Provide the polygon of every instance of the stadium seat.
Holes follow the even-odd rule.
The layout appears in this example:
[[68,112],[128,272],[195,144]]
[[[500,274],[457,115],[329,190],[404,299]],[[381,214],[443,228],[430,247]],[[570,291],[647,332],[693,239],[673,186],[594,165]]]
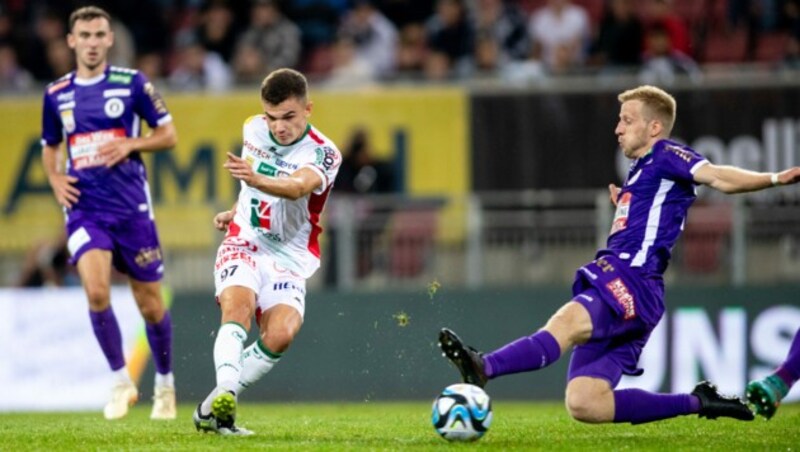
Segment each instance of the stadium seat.
[[712,273],[718,270],[721,264],[721,255],[727,247],[732,224],[732,206],[726,203],[708,204],[702,204],[698,202],[689,212],[685,228],[683,240],[683,270],[687,272],[705,274]]
[[397,212],[391,220],[390,230],[390,250],[389,269],[392,276],[402,278],[412,278],[420,275],[425,268],[429,257],[432,251],[437,228],[437,211],[433,209],[415,209]]

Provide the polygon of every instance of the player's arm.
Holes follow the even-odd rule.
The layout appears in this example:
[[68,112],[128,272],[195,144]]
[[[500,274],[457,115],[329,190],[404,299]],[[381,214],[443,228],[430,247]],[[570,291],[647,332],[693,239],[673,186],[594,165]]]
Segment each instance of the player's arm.
[[157,151],[171,148],[175,146],[177,142],[177,133],[174,125],[171,121],[154,128],[151,133],[146,136],[140,137],[130,137],[110,142],[102,146],[99,151],[105,160],[106,167],[110,167],[124,160],[131,152],[135,151],[146,152]]
[[612,204],[616,207],[618,199],[621,188],[617,186],[614,184],[609,184],[608,188],[609,190],[609,198]]
[[53,192],[59,205],[70,208],[77,202],[81,192],[73,185],[78,179],[63,172],[62,167],[63,152],[60,144],[54,145],[50,145],[44,144],[42,158],[44,169]]
[[797,183],[800,179],[800,167],[793,167],[777,173],[768,173],[756,172],[732,166],[709,164],[702,165],[694,173],[695,182],[707,185],[722,192],[732,194],[756,191],[779,185],[787,185]]
[[292,200],[296,200],[308,195],[323,184],[322,177],[312,169],[305,167],[299,169],[287,177],[271,177],[259,174],[253,171],[251,165],[245,160],[228,152],[228,159],[224,165],[230,172],[233,177],[244,182],[248,185],[270,195]]

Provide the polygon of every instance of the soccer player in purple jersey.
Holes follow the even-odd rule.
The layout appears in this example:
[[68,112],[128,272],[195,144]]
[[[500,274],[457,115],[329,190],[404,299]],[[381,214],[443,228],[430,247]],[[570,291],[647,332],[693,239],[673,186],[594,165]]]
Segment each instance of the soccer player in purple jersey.
[[636,366],[641,351],[665,310],[663,274],[690,207],[696,197],[696,185],[703,184],[726,193],[739,193],[759,190],[778,185],[794,184],[800,180],[800,168],[794,167],[778,173],[761,173],[712,164],[691,148],[668,139],[675,120],[676,104],[672,96],[657,87],[641,86],[618,95],[621,106],[616,132],[621,150],[632,162],[625,184],[621,188],[609,185],[611,201],[616,205],[616,212],[606,248],[598,251],[595,260],[578,269],[573,286],[573,297],[556,312],[538,332],[512,342],[497,350],[485,354],[463,344],[457,335],[445,327],[438,337],[444,355],[460,370],[463,381],[483,387],[489,380],[504,375],[537,370],[550,365],[571,349],[566,396],[566,407],[574,419],[589,423],[643,423],[696,413],[705,418],[730,417],[742,420],[754,420],[754,414],[740,398],[722,396],[710,382],[700,382],[690,394],[659,394],[637,389],[615,389],[622,375],[639,375],[644,371]]
[[[163,100],[150,82],[138,71],[110,66],[106,58],[114,40],[109,14],[100,8],[88,6],[74,10],[69,19],[68,46],[76,52],[77,69],[47,86],[43,103],[42,136],[44,168],[57,201],[64,209],[71,263],[76,265],[88,299],[90,318],[96,338],[115,376],[111,399],[103,410],[106,419],[117,419],[126,415],[130,406],[138,400],[138,391],[127,372],[119,326],[110,303],[111,266],[128,275],[135,300],[146,323],[146,332],[156,366],[155,389],[152,419],[174,419],[176,415],[174,381],[171,367],[172,331],[170,316],[162,301],[160,282],[163,272],[162,255],[154,221],[145,168],[139,152],[161,150],[173,147],[177,139],[171,117]],[[141,119],[145,120],[153,131],[148,136],[139,136]],[[61,152],[61,142],[66,140],[66,157]]]
[[793,339],[787,356],[784,362],[768,376],[762,379],[752,381],[747,385],[746,392],[748,402],[754,406],[757,414],[769,419],[776,413],[781,401],[789,392],[792,387],[800,378],[800,330],[798,330]]

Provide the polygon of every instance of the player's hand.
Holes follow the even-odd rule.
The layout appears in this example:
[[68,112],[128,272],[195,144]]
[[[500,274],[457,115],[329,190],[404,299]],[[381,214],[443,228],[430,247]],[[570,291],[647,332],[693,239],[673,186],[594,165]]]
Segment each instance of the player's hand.
[[228,152],[226,161],[222,166],[227,169],[235,179],[240,180],[253,187],[259,175],[253,171],[250,163],[243,159],[235,155]]
[[610,200],[615,207],[617,204],[619,194],[621,190],[619,186],[618,188],[615,184],[609,184],[608,188],[609,190],[609,196]]
[[793,167],[778,173],[778,185],[789,185],[794,184],[800,182],[800,167]]
[[70,208],[77,202],[81,192],[72,184],[78,183],[78,178],[64,174],[55,174],[49,177],[49,182],[59,205]]
[[222,231],[226,231],[229,223],[233,220],[234,216],[234,211],[232,210],[217,213],[213,219],[214,227],[218,230]]
[[99,150],[99,154],[103,160],[106,167],[111,167],[125,160],[133,150],[130,140],[124,139],[117,139],[102,145]]

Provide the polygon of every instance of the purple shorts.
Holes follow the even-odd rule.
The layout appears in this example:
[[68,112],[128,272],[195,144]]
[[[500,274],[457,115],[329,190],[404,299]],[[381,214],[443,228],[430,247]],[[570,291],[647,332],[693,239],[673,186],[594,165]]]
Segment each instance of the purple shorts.
[[67,246],[70,252],[70,264],[76,265],[81,256],[87,251],[96,249],[112,251],[112,263],[117,270],[135,280],[145,282],[160,281],[164,270],[160,245],[154,221],[148,218],[117,218],[112,216],[94,215],[81,212],[70,212],[66,227],[68,238]]
[[605,379],[615,388],[622,375],[641,375],[643,371],[636,364],[651,333],[664,313],[663,294],[663,281],[659,278],[648,278],[640,275],[637,269],[630,268],[627,263],[613,256],[604,256],[578,269],[573,287],[573,300],[582,304],[588,311],[592,319],[593,327],[592,337],[587,343],[575,347],[571,357],[568,373],[568,381],[579,376],[585,376]]

